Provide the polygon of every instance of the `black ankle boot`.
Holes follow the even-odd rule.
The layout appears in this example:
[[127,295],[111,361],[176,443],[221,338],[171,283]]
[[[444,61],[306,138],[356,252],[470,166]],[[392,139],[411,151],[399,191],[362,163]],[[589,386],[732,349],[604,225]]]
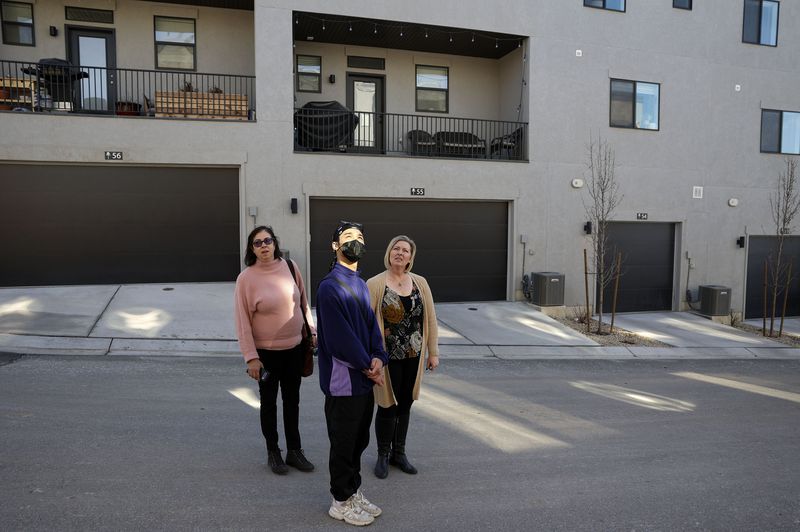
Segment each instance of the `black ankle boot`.
[[392,439],[395,426],[395,419],[391,418],[375,417],[375,429],[376,439],[378,443],[378,456],[374,470],[375,476],[381,479],[385,479],[388,475],[389,457]]
[[274,451],[268,450],[268,464],[273,472],[278,475],[286,475],[289,470],[282,457],[280,449]]
[[410,416],[406,415],[396,418],[397,422],[394,433],[393,448],[389,459],[390,464],[400,468],[404,473],[411,474],[417,474],[418,470],[409,462],[405,453],[405,448],[406,438],[408,431]]

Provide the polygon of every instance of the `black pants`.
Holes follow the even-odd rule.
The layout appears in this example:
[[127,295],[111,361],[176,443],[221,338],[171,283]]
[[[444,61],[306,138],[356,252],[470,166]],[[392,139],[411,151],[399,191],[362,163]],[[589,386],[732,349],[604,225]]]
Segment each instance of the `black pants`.
[[329,464],[331,493],[336,501],[345,501],[358,490],[361,484],[361,455],[368,445],[374,405],[374,397],[372,392],[364,395],[335,397],[325,396],[325,415],[330,445]]
[[400,360],[390,360],[388,364],[388,369],[392,386],[397,404],[388,408],[378,407],[377,414],[378,417],[392,419],[396,417],[405,416],[409,415],[413,400],[413,391],[418,371],[419,361],[419,357],[413,357]]
[[259,389],[261,402],[260,411],[261,428],[269,451],[279,451],[277,425],[277,394],[280,387],[282,402],[284,427],[287,449],[292,450],[301,449],[301,441],[299,431],[299,392],[301,381],[301,371],[303,358],[300,345],[287,350],[268,350],[258,349],[259,359],[270,374],[266,382],[259,380]]

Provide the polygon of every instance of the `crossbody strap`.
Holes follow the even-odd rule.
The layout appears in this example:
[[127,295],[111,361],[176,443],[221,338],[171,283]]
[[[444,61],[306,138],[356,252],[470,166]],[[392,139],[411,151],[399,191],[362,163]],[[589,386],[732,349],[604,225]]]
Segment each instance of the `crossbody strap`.
[[[300,286],[297,279],[293,265],[290,259],[286,261],[294,281],[298,288],[298,291],[300,291]],[[310,338],[312,336],[309,324],[308,323],[306,314],[305,310],[301,307],[301,313],[303,316],[305,329],[308,337]],[[300,306],[302,307],[302,298],[303,294],[301,292],[300,296],[301,296]]]

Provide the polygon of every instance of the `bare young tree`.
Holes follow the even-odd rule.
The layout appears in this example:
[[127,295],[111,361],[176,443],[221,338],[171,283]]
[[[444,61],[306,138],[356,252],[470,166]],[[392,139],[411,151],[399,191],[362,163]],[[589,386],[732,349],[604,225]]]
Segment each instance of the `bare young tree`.
[[613,262],[608,265],[606,260],[608,241],[607,226],[616,208],[624,197],[619,190],[619,185],[616,179],[616,167],[615,152],[601,136],[595,140],[590,134],[590,139],[587,149],[586,191],[588,196],[583,198],[584,207],[592,228],[591,237],[594,271],[598,292],[598,333],[602,332],[604,292],[606,287],[613,281],[616,266]]
[[775,225],[776,243],[774,252],[769,269],[769,274],[771,278],[771,286],[770,337],[773,333],[778,298],[783,289],[782,283],[790,264],[785,264],[783,255],[786,236],[792,234],[794,221],[800,209],[800,190],[798,190],[797,173],[797,159],[786,156],[785,161],[785,167],[778,177],[775,190],[770,198],[770,205],[773,221]]

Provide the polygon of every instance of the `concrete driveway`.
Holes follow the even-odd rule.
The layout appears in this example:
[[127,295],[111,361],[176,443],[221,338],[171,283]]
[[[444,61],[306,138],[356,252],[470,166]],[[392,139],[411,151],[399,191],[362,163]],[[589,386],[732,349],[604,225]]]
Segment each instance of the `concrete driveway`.
[[788,347],[783,344],[759,337],[732,327],[716,323],[708,319],[689,312],[647,312],[643,313],[618,314],[615,319],[615,325],[645,337],[654,339],[675,347],[714,348],[733,348]]

